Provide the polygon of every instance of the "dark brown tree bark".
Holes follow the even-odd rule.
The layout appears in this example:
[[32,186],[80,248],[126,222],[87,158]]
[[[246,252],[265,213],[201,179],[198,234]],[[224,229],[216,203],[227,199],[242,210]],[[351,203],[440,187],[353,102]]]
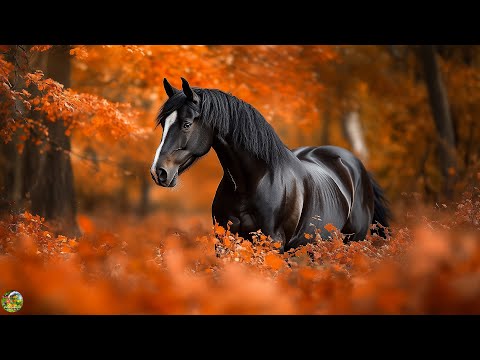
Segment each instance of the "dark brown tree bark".
[[[20,146],[24,149],[25,141],[21,139],[22,131],[17,130],[12,145],[14,145],[14,150],[12,154],[13,180],[11,194],[14,209],[17,210],[22,209],[25,196],[23,184],[23,174],[24,170],[23,165],[23,160],[24,154],[17,151],[17,147]],[[16,91],[20,91],[25,88],[25,82],[23,77],[28,71],[28,59],[27,55],[28,47],[24,46],[15,46],[14,57],[15,74],[13,79],[14,83],[14,87]],[[21,118],[27,116],[29,112],[21,101],[17,99],[15,102],[13,112],[13,117],[18,121],[22,121]]]
[[[12,194],[12,190],[14,182],[16,162],[11,160],[15,158],[15,146],[13,141],[6,143],[0,139],[0,167],[3,171],[0,171],[0,214],[4,212],[10,211],[13,204]],[[0,92],[0,102],[6,101],[5,96]],[[3,116],[0,120],[0,124],[2,125],[7,121]]]
[[142,176],[140,182],[140,199],[138,209],[138,215],[143,217],[144,216],[148,214],[149,208],[150,179],[146,176]]
[[[22,194],[24,203],[31,209],[30,195],[31,190],[38,179],[36,175],[39,170],[40,151],[39,145],[33,143],[37,140],[43,141],[43,135],[34,131],[33,131],[25,142],[24,146],[22,166],[22,186],[23,184]],[[28,71],[30,72],[38,69],[46,73],[49,54],[49,52],[34,52],[29,54],[28,67]],[[43,114],[31,108],[28,117],[38,122],[42,122]],[[41,93],[36,86],[32,85],[27,90],[35,97],[41,96]],[[28,52],[29,52],[30,46],[23,48]]]
[[[66,128],[62,119],[58,119],[54,122],[45,119],[44,123],[48,126],[49,138],[47,151],[39,155],[34,183],[30,190],[32,212],[40,215],[54,222],[58,226],[57,231],[69,236],[80,235],[76,219],[76,205],[72,167],[69,152],[71,148],[70,139],[65,133]],[[67,89],[70,85],[70,78],[71,64],[68,46],[55,46],[49,51],[48,56],[46,76],[51,78],[63,84]]]
[[446,88],[441,74],[436,56],[436,51],[434,45],[422,45],[420,49],[420,57],[423,68],[425,82],[427,87],[430,105],[436,128],[439,136],[438,155],[439,164],[444,180],[444,191],[445,195],[448,199],[452,199],[456,172],[457,170],[454,131]]
[[[24,148],[25,142],[21,137],[23,131],[19,129],[13,135],[12,141],[0,146],[2,167],[3,169],[1,183],[2,183],[1,196],[3,207],[7,206],[9,211],[22,211],[25,205],[25,196],[23,182],[23,167],[24,153],[17,150]],[[13,64],[14,70],[11,82],[14,90],[21,91],[25,88],[25,82],[23,77],[28,71],[28,59],[27,52],[29,48],[27,45],[19,45],[15,46],[11,46],[9,51],[5,55],[5,59]],[[24,117],[28,116],[30,112],[26,108],[21,100],[17,99],[13,103],[9,111],[5,116],[21,123]],[[1,119],[6,122],[8,119]]]

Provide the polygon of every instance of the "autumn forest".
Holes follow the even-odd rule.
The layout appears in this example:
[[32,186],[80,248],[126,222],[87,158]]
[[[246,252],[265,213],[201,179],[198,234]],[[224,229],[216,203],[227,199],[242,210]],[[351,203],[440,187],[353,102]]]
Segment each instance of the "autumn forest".
[[[470,45],[72,45],[0,45],[0,296],[11,289],[22,293],[24,305],[16,314],[476,314],[480,313],[480,129],[476,117],[480,109],[480,47]],[[181,76],[195,87],[219,89],[253,105],[265,118],[287,147],[335,145],[349,150],[358,157],[384,190],[393,216],[384,238],[372,231],[365,240],[347,242],[340,230],[329,224],[304,235],[311,243],[282,253],[277,242],[260,229],[242,238],[229,227],[212,223],[212,202],[224,172],[213,149],[179,177],[174,188],[156,186],[149,171],[162,135],[162,126],[155,126],[159,110],[168,98],[164,88],[164,77],[177,89],[182,89]],[[331,235],[323,237],[325,227]]]

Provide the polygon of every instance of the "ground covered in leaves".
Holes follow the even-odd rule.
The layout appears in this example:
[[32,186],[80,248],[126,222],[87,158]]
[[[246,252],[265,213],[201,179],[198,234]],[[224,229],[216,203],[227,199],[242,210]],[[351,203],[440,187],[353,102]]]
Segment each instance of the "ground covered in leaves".
[[96,217],[81,215],[78,219],[85,235],[76,239],[53,235],[41,218],[26,213],[4,217],[0,222],[0,291],[17,290],[23,295],[24,305],[19,314],[435,314],[480,313],[480,192],[476,189],[464,195],[464,200],[452,206],[441,205],[427,217],[412,212],[403,227],[395,227],[387,240],[372,235],[365,241],[344,244],[340,233],[332,227],[330,239],[316,238],[316,242],[281,255],[278,251],[278,245],[259,232],[248,241],[234,236],[229,230],[216,226],[212,229],[203,228],[199,219],[189,219],[188,224],[176,223],[166,215],[158,215],[139,220],[135,218],[108,218],[110,230],[104,230]]

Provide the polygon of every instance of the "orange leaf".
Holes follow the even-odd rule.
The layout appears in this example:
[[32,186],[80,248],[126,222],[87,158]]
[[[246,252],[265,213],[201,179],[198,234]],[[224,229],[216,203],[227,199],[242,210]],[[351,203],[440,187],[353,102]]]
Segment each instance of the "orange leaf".
[[227,246],[231,246],[231,242],[229,238],[228,237],[224,237],[223,240],[224,244]]
[[304,233],[305,238],[307,239],[311,239],[314,237],[310,234],[306,233]]
[[277,255],[275,254],[269,254],[265,256],[265,264],[270,267],[276,270],[280,269],[285,263],[283,259]]
[[225,229],[221,226],[215,225],[215,232],[216,234],[221,236],[225,234]]
[[336,228],[333,224],[329,223],[324,226],[324,227],[327,231],[332,232],[335,230],[336,230]]
[[305,247],[301,247],[300,249],[295,251],[295,256],[300,257],[302,255],[306,255],[307,253],[307,248]]
[[280,242],[276,242],[273,244],[274,248],[280,249],[279,248],[281,247],[281,243]]

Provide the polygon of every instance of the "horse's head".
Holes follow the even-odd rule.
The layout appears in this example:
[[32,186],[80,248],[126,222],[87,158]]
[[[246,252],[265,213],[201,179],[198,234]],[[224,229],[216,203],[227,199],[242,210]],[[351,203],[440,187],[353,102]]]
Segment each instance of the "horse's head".
[[213,141],[213,131],[211,127],[205,125],[200,119],[200,96],[191,88],[186,80],[182,78],[182,85],[183,91],[173,88],[165,78],[164,83],[165,90],[169,98],[164,105],[160,113],[158,121],[163,127],[163,132],[160,144],[156,152],[154,160],[150,170],[152,177],[157,185],[168,187],[174,187],[177,182],[178,176],[193,164],[195,160],[204,155],[209,151]]

